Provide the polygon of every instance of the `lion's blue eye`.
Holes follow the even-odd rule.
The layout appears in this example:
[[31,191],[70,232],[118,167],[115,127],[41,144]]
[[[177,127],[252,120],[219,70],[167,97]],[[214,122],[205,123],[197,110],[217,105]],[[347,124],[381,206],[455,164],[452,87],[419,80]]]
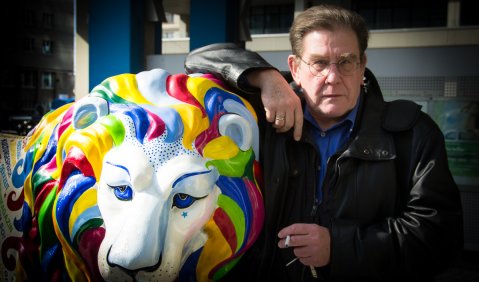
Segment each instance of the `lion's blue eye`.
[[112,189],[113,189],[115,195],[119,200],[124,201],[128,201],[132,200],[133,195],[133,191],[131,187],[127,185],[113,186],[107,185]]
[[192,204],[198,199],[187,194],[179,193],[180,194],[176,194],[173,199],[173,206],[175,206],[179,208],[180,209],[184,209],[192,205]]

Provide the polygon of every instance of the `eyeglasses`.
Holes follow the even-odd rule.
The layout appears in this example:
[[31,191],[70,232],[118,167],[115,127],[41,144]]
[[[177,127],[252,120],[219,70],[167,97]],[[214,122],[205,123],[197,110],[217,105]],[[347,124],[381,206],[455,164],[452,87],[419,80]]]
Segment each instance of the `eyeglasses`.
[[356,55],[352,54],[346,54],[341,56],[339,60],[335,63],[333,63],[323,59],[316,61],[312,63],[308,63],[298,56],[301,60],[303,62],[308,66],[311,73],[315,76],[319,77],[328,75],[332,65],[335,64],[340,74],[346,76],[352,76],[359,66],[359,63]]

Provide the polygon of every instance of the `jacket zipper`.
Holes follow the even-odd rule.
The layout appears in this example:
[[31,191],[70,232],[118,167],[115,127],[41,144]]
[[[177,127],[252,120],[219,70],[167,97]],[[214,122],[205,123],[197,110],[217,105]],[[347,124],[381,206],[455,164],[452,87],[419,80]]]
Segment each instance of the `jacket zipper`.
[[[324,189],[324,184],[328,178],[330,184],[329,187],[333,187],[334,186],[332,181],[336,181],[339,177],[340,173],[340,167],[339,162],[343,159],[340,154],[333,154],[334,158],[330,157],[327,167],[329,167],[331,158],[335,160],[334,162],[335,172],[332,178],[327,176],[327,179],[325,178],[322,184],[320,189]],[[316,223],[318,216],[317,214],[320,203],[316,196],[316,189],[314,189],[314,201],[311,213],[313,223]],[[309,275],[311,275],[311,280],[319,280],[318,276],[317,276],[315,268],[308,269],[311,267],[304,266],[301,281],[304,281],[305,276],[310,270],[311,272]],[[324,202],[328,196],[329,192],[329,188],[325,190],[327,191],[323,191],[323,195],[322,202]],[[313,269],[315,270],[313,274]]]
[[[314,181],[313,198],[313,204],[311,214],[312,219],[313,223],[316,223],[317,217],[317,211],[319,207],[319,201],[317,197],[317,191],[318,193],[317,185],[319,174],[322,172],[319,170],[323,169],[322,167],[318,165],[319,163],[319,151],[316,147],[317,155],[316,153],[314,163],[315,169],[317,174]],[[321,184],[322,185],[318,188],[321,190],[323,185]]]
[[[319,201],[317,197],[317,187],[316,189],[317,184],[317,180],[314,181],[313,198],[313,204],[311,212],[311,215],[312,223],[317,223],[317,213],[319,206]],[[318,280],[315,268],[312,266],[303,266],[302,270],[301,281],[305,281],[305,276],[309,274],[312,280]],[[316,169],[318,166],[318,158],[316,155],[315,164]],[[321,166],[320,169],[322,169]],[[322,187],[319,188],[322,189]]]
[[[338,153],[336,153],[331,156],[328,160],[327,164],[327,168],[331,167],[334,168],[333,174],[327,173],[321,187],[323,194],[322,202],[323,201],[324,202],[329,196],[330,191],[339,177],[340,173],[340,161],[342,161],[344,157],[341,156],[342,152]],[[324,188],[327,183],[329,188],[325,189]],[[334,160],[332,165],[330,160]]]
[[314,222],[316,218],[317,209],[318,211],[319,202],[317,198],[315,198],[314,201],[312,209],[311,215],[313,219]]

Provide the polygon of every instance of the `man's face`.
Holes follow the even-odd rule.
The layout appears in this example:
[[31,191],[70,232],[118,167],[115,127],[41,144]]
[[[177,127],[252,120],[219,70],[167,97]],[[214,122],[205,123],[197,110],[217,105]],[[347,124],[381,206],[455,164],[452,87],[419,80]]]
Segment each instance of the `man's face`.
[[[297,57],[293,55],[289,56],[288,61],[294,80],[303,89],[308,107],[315,119],[324,131],[336,123],[356,105],[363,79],[366,61],[366,56],[361,63],[359,61],[360,57],[358,41],[356,35],[352,30],[344,29],[338,29],[334,31],[322,30],[312,31],[303,38],[303,48],[302,61]],[[360,65],[349,75],[341,74],[336,64],[328,65],[329,70],[323,71],[324,76],[316,76],[312,74],[308,65],[316,62],[331,63],[336,63],[341,60],[345,55],[349,55],[349,57],[354,59]]]

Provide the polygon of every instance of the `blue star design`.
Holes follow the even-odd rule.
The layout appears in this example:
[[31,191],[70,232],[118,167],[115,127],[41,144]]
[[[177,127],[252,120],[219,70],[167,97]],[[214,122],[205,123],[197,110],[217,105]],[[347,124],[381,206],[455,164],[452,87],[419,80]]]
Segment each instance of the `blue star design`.
[[188,214],[187,212],[183,212],[182,215],[185,219],[186,218]]

